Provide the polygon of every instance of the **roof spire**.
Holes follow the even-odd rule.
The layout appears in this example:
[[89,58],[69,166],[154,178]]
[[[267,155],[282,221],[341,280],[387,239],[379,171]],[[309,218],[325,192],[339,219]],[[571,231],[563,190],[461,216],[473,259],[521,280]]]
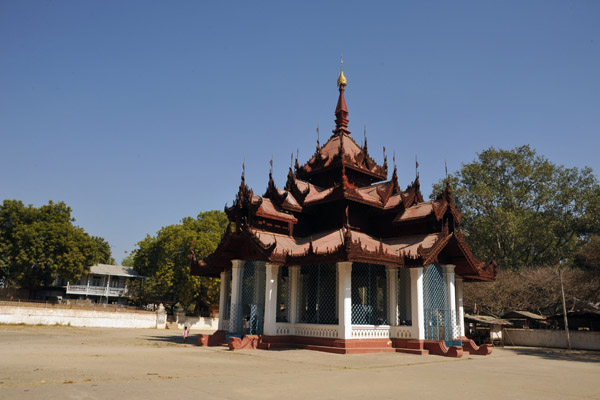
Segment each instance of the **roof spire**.
[[334,131],[334,135],[339,135],[342,133],[350,134],[350,131],[348,129],[348,111],[345,100],[344,94],[345,88],[347,85],[347,81],[343,73],[343,56],[341,61],[342,67],[337,82],[338,87],[340,92],[337,105],[335,112],[336,120],[335,119],[336,127]]

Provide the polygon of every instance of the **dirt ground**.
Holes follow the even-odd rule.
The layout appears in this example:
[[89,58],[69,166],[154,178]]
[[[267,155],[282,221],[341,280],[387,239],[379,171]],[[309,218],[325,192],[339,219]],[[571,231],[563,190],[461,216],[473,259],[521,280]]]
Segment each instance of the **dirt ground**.
[[[183,345],[181,331],[140,329],[111,329],[0,325],[0,399],[315,399],[400,398],[408,395],[413,398],[476,399],[600,399],[600,353],[529,348],[495,348],[493,355],[486,357],[465,355],[462,359],[401,354],[338,355],[302,350],[261,351],[257,350],[231,352],[224,348],[202,348],[192,344]],[[197,332],[191,332],[190,340],[195,342]]]

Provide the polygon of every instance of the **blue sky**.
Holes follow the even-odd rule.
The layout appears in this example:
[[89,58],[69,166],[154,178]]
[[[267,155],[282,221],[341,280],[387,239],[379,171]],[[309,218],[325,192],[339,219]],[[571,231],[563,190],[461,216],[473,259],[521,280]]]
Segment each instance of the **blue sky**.
[[387,146],[389,162],[395,150],[401,187],[414,180],[414,159],[418,154],[423,192],[428,197],[432,184],[444,175],[444,159],[451,173],[490,146],[508,149],[527,143],[557,164],[600,170],[600,1],[501,1],[344,2],[72,1],[6,1],[0,3],[0,199],[16,199],[38,206],[52,200],[68,203],[78,226],[109,241],[117,262],[147,235],[183,218],[233,203],[245,157],[247,183],[260,195],[266,188],[270,158],[274,156],[276,184],[283,187],[292,153],[298,149],[302,163],[315,151],[317,122],[324,142],[333,128],[340,54],[344,54],[350,129],[361,144],[366,123],[370,154],[381,164],[383,146]]

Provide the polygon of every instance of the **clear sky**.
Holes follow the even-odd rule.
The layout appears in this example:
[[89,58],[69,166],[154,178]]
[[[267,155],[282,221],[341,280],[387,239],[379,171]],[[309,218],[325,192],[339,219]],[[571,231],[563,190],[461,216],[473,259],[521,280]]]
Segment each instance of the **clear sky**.
[[429,196],[432,184],[444,176],[444,159],[451,173],[491,146],[510,149],[527,143],[556,164],[600,169],[600,1],[342,1],[237,1],[0,1],[0,199],[17,199],[36,206],[62,200],[72,207],[76,223],[89,233],[107,238],[118,262],[144,237],[183,218],[232,203],[239,184],[242,162],[245,157],[247,183],[260,195],[266,189],[270,158],[274,157],[276,184],[284,186],[291,153],[298,150],[303,163],[315,152],[317,122],[323,144],[333,128],[340,54],[344,56],[350,131],[360,145],[366,123],[369,151],[379,163],[383,162],[382,147],[387,146],[389,163],[395,150],[401,187],[414,180],[415,154],[419,159],[423,195]]

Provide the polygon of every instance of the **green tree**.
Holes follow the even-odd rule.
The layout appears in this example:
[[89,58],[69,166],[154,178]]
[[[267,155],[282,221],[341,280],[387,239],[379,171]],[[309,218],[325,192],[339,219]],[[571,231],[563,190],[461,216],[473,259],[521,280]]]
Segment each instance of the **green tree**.
[[[571,263],[578,248],[585,243],[589,236],[600,229],[600,184],[590,168],[567,168],[554,164],[527,145],[510,150],[490,148],[477,155],[478,159],[461,167],[450,179],[455,201],[459,209],[463,212],[462,227],[475,254],[486,261],[495,256],[499,266],[506,269],[518,269],[524,266],[551,265]],[[440,191],[445,183],[441,182],[434,186],[434,195]]]
[[123,266],[133,267],[134,265],[134,260],[133,253],[129,253],[122,259],[121,264]]
[[4,200],[0,210],[0,278],[5,286],[14,286],[33,290],[52,284],[58,275],[70,281],[77,281],[95,263],[112,261],[110,247],[104,239],[90,236],[81,228],[73,225],[74,220],[71,216],[71,209],[63,202],[55,203],[51,202],[38,208],[31,205],[26,206],[19,200]]
[[594,234],[590,239],[590,241],[584,245],[579,249],[575,255],[575,260],[577,266],[583,269],[587,269],[594,272],[595,274],[600,275],[600,236]]
[[148,277],[138,292],[138,301],[159,301],[171,306],[179,304],[187,311],[193,305],[196,310],[203,308],[210,304],[218,304],[219,288],[219,280],[214,278],[191,276],[190,271],[190,261],[189,257],[192,244],[198,257],[202,258],[215,250],[228,223],[226,215],[220,211],[209,211],[198,214],[197,218],[187,217],[182,219],[181,223],[164,227],[157,232],[156,236],[148,236],[137,244],[138,248],[133,251],[133,266],[142,275]]

